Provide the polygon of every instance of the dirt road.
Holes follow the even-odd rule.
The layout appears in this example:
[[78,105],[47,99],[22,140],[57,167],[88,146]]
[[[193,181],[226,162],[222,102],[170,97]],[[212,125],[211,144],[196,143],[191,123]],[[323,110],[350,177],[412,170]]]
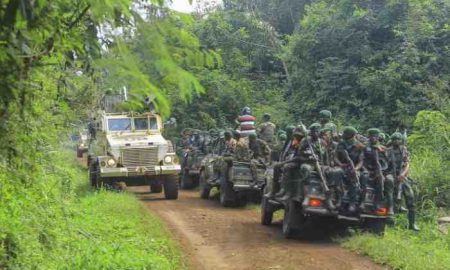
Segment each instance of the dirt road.
[[193,191],[182,191],[178,200],[172,201],[162,200],[162,194],[149,194],[147,186],[137,188],[131,188],[150,210],[160,216],[170,229],[176,240],[180,242],[189,265],[191,269],[222,270],[249,269],[331,269],[335,270],[346,269],[385,269],[366,258],[345,250],[329,240],[287,240],[282,237],[279,223],[269,227],[263,226],[259,223],[259,211],[252,209],[229,209],[221,207],[216,200],[203,200],[199,199],[198,193]]

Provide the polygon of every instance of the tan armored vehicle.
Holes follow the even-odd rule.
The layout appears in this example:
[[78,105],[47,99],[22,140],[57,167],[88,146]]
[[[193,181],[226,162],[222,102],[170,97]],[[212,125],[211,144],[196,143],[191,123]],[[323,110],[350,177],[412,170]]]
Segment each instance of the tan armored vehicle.
[[124,182],[127,186],[140,185],[150,185],[151,191],[159,194],[164,186],[165,199],[178,199],[178,175],[180,171],[180,165],[171,142],[162,137],[162,123],[161,118],[157,113],[151,112],[142,113],[128,112],[108,112],[104,109],[101,113],[97,128],[96,138],[91,140],[88,153],[90,182],[93,186],[114,185],[118,182]]

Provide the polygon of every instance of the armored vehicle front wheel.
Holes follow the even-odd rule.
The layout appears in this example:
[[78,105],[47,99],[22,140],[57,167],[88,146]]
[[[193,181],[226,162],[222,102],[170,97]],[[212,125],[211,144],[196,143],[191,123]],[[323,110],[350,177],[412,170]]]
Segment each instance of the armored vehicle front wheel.
[[160,183],[151,183],[150,186],[150,192],[153,193],[161,193],[162,191],[162,184]]
[[261,202],[261,224],[264,225],[270,225],[272,224],[273,216],[273,208],[270,204],[269,200],[267,197],[263,196]]
[[224,179],[221,183],[220,188],[220,197],[219,195],[220,204],[225,207],[230,207],[235,206],[236,202],[236,195],[234,190],[233,189],[232,184],[225,180]]
[[164,186],[164,194],[166,199],[170,200],[174,200],[178,198],[178,181],[177,176],[173,175],[174,176],[170,175],[172,176],[167,176],[164,180],[163,184]]
[[206,178],[205,171],[202,171],[200,174],[199,184],[200,188],[199,190],[200,194],[200,198],[204,199],[208,199],[210,194],[211,186],[206,182]]

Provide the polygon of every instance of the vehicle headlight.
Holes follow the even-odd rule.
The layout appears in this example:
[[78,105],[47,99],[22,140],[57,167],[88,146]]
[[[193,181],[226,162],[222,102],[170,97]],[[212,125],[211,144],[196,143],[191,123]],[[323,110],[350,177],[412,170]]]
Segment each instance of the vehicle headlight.
[[81,142],[80,147],[84,147],[84,144],[82,143]]
[[109,158],[107,162],[108,166],[112,166],[111,167],[115,165],[116,164],[115,160],[111,158],[110,160]]
[[164,159],[164,163],[172,163],[173,159],[171,156],[166,156]]

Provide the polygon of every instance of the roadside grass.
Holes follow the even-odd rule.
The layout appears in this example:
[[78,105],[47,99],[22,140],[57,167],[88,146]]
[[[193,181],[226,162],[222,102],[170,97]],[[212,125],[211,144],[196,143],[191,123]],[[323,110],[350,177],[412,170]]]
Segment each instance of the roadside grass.
[[96,191],[89,188],[86,170],[76,161],[72,152],[64,152],[56,154],[38,168],[38,173],[34,172],[34,185],[21,185],[19,181],[7,181],[9,174],[1,172],[0,178],[0,195],[0,269],[146,269],[177,269],[184,268],[179,250],[158,218],[147,211],[133,195],[102,190]]
[[358,253],[369,256],[377,263],[388,265],[394,269],[411,270],[446,270],[450,269],[450,235],[443,235],[437,228],[437,222],[425,221],[419,223],[421,231],[416,233],[406,229],[407,221],[405,217],[401,216],[398,220],[398,224],[394,227],[387,228],[384,237],[380,237],[369,234],[357,234],[347,239],[341,240],[343,246]]

